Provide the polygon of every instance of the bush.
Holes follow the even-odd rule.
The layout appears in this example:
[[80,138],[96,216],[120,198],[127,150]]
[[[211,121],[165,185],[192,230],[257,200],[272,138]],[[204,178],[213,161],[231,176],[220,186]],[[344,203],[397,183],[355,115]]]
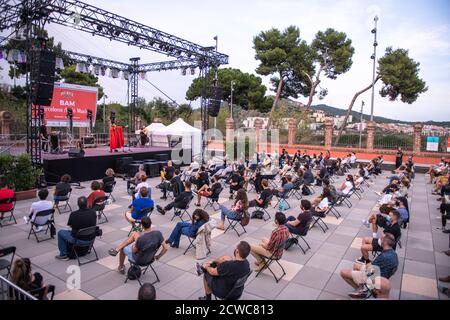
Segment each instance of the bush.
[[0,156],[0,167],[1,177],[5,178],[8,186],[16,191],[23,191],[32,189],[36,187],[37,180],[41,174],[42,170],[34,168],[32,164],[31,160],[27,154],[22,154],[24,155],[16,156],[4,155]]

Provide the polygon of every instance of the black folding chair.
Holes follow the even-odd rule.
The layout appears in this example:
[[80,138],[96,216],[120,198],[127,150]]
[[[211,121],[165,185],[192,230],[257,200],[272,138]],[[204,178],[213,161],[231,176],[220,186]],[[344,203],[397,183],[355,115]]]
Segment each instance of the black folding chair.
[[[72,254],[76,257],[79,266],[81,266],[98,260],[98,256],[94,246],[95,239],[99,228],[97,225],[90,227],[78,230],[78,231],[74,238],[74,242],[72,244]],[[80,257],[77,251],[77,248],[87,248],[87,254],[91,254],[92,250],[96,257],[92,259],[84,259],[87,261],[81,262]],[[94,237],[86,245],[84,242],[80,237]]]
[[[108,222],[108,219],[104,212],[104,210],[107,204],[108,200],[108,196],[103,196],[105,197],[100,197],[95,199],[93,205],[93,209],[96,211],[97,215],[97,220],[98,218],[97,224],[102,224]],[[104,217],[104,219],[101,218]]]
[[16,202],[16,198],[14,197],[10,198],[5,198],[0,200],[0,205],[12,204],[12,210],[0,211],[0,214],[3,214],[3,219],[0,219],[0,227],[3,227],[3,222],[5,219],[5,214],[9,213],[9,222],[14,221],[14,224],[18,224],[17,223],[14,213],[15,206]]
[[[54,238],[54,235],[52,235],[52,229],[51,231],[52,227],[55,233],[55,229],[54,220],[54,215],[55,209],[50,209],[48,210],[41,211],[36,213],[35,216],[34,220],[30,220],[30,229],[27,240],[28,239],[29,239],[32,233],[35,237],[37,242],[40,243],[38,242],[49,240]],[[45,238],[43,239],[39,239],[38,234],[39,232],[36,231],[36,228],[44,228],[46,227],[44,234],[47,235],[47,234],[50,230],[50,237]],[[44,220],[45,218],[45,223],[40,223],[40,220]]]
[[[263,256],[263,265],[256,275],[255,278],[259,276],[259,274],[265,270],[266,269],[268,269],[274,277],[277,283],[286,275],[285,269],[283,267],[280,263],[279,261],[282,257],[282,253],[279,258],[275,256],[275,253],[280,250],[285,251],[286,241],[281,243],[280,244],[277,248],[277,250],[274,250],[270,257]],[[273,271],[270,267],[271,266],[273,262],[277,263],[278,265],[281,269],[283,273],[280,277],[277,277]]]
[[[128,235],[129,237],[132,232],[141,232],[142,230],[141,220],[139,219],[131,223],[131,227]],[[145,216],[150,217],[154,209],[153,207],[151,208],[145,208],[141,209],[140,214],[143,218]]]
[[329,228],[327,224],[325,222],[320,216],[316,215],[313,212],[312,219],[313,221],[309,229],[313,228],[316,224],[321,228],[324,233],[326,233],[326,232]]
[[[55,286],[53,285],[48,285],[46,286],[28,291],[28,292],[39,300],[53,300],[55,293]],[[49,296],[50,294],[50,298]]]
[[[314,220],[310,219],[306,225],[306,226],[305,230],[303,234],[290,232],[290,239],[289,239],[285,249],[288,250],[292,245],[296,245],[301,249],[304,254],[311,248],[309,244],[304,237],[306,236]],[[299,241],[300,238],[306,245],[305,249]]]
[[291,195],[292,197],[295,196],[297,200],[301,200],[303,198],[302,191],[302,182],[300,181],[298,182],[294,182],[292,192],[291,190]]
[[[235,219],[231,219],[227,216],[226,215],[226,219],[229,224],[228,226],[224,231],[224,235],[229,229],[233,229],[239,237],[247,232],[245,228],[241,223],[241,220],[243,216],[245,213],[246,212],[242,210],[242,211],[238,213],[238,217]],[[237,229],[238,225],[240,225],[243,231],[241,232],[240,233]]]
[[[72,190],[70,188],[66,195],[58,195],[58,200],[55,200],[54,203],[54,207],[59,214],[70,212],[72,212],[72,209],[69,202],[70,201],[70,197]],[[60,201],[64,203],[63,211],[61,211]],[[69,210],[66,209],[68,208]]]
[[262,206],[257,206],[255,210],[252,212],[251,216],[257,212],[259,212],[258,211],[263,213],[263,217],[262,217],[265,222],[271,219],[271,216],[269,212],[268,213],[268,208],[273,198],[273,195],[270,195],[265,201]]
[[[130,268],[134,268],[136,267],[140,269],[141,271],[141,275],[144,275],[148,269],[149,268],[151,269],[156,277],[156,280],[151,284],[154,284],[160,281],[159,277],[152,265],[154,261],[154,256],[149,262],[143,263],[139,263],[139,264],[134,261],[130,260],[128,260],[130,264]],[[130,279],[127,271],[126,275],[125,284]],[[137,277],[136,280],[138,280],[139,285],[142,286],[142,283],[140,277]],[[155,255],[158,250],[159,250],[159,246],[156,250]],[[150,248],[146,250],[150,250],[153,248]]]
[[284,209],[287,210],[291,209],[291,206],[287,200],[288,199],[290,198],[290,195],[292,191],[292,188],[291,190],[283,192],[285,193],[281,193],[283,194],[275,193],[274,196],[278,199],[274,207],[275,208],[279,205],[282,200],[286,203],[288,207]]
[[114,190],[116,185],[116,181],[112,181],[104,185],[103,189],[106,194],[107,194],[108,198],[111,198],[114,203],[116,200],[112,194]]
[[[11,247],[7,247],[0,249],[0,271],[7,270],[6,279],[10,276],[11,267],[14,260],[16,250],[16,246],[9,246]],[[10,255],[11,255],[11,259],[6,259],[4,258]]]
[[334,201],[330,203],[328,209],[326,213],[327,215],[331,212],[336,218],[337,219],[339,219],[341,216],[340,212],[336,209],[336,202]]
[[233,286],[233,287],[225,297],[223,298],[218,297],[213,293],[216,300],[239,300],[243,293],[245,284],[250,275],[251,275],[252,271],[251,270],[248,274],[238,279]]
[[[195,244],[194,243],[197,236],[197,234],[195,237],[185,236],[188,238],[189,244],[185,251],[184,251],[183,255],[187,255],[185,254],[191,249],[196,248]],[[209,255],[211,252],[209,248],[208,249],[207,255]]]
[[212,210],[218,210],[218,208],[216,209],[214,205],[218,203],[220,195],[220,194],[223,190],[223,187],[218,187],[220,188],[216,189],[214,193],[209,197],[205,197],[207,201],[207,202],[204,207],[205,211],[207,207],[210,206],[214,209]]
[[[190,221],[192,218],[188,211],[191,201],[192,203],[193,196],[193,194],[188,201],[185,207],[182,208],[174,207],[174,212],[172,217],[171,220],[172,221],[177,217],[179,217],[182,222],[186,221]],[[184,214],[188,216],[188,219],[186,220],[183,219]]]

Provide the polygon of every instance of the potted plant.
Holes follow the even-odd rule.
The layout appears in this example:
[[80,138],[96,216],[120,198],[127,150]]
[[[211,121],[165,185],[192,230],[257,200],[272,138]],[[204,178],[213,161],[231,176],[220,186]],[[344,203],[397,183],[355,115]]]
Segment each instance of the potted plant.
[[33,167],[31,160],[27,154],[25,154],[18,156],[9,156],[11,155],[0,156],[0,169],[1,175],[5,177],[9,187],[15,190],[17,201],[22,200],[31,199],[36,197],[36,184],[38,177],[42,174],[42,170]]

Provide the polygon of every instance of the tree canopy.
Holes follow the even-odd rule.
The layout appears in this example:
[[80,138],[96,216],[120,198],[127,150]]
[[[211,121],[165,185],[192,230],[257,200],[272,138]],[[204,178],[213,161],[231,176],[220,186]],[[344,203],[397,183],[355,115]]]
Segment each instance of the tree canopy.
[[103,88],[98,84],[98,77],[90,73],[85,73],[75,72],[76,68],[74,64],[70,66],[66,66],[60,73],[61,78],[67,83],[74,84],[98,87],[98,99],[102,98],[104,94]]
[[[267,99],[265,96],[266,88],[262,83],[262,79],[256,75],[245,73],[238,69],[232,68],[217,69],[218,81],[218,85],[222,90],[222,95],[221,99],[230,103],[231,93],[231,82],[234,81],[233,100],[233,104],[241,106],[246,109],[253,110],[267,111]],[[200,78],[195,78],[186,92],[186,100],[193,101],[201,97],[202,85]],[[215,75],[215,70],[211,70],[208,76],[208,80],[211,84],[214,79]]]

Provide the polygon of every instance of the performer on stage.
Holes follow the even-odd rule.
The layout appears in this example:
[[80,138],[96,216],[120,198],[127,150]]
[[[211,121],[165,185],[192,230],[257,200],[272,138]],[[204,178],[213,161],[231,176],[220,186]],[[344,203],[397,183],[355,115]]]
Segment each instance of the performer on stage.
[[41,143],[42,143],[41,147],[44,152],[48,152],[49,142],[49,136],[47,130],[44,120],[39,129],[40,139],[41,137]]
[[142,147],[146,147],[145,146],[148,142],[149,141],[148,134],[149,133],[147,128],[146,127],[142,127],[140,131],[140,135],[141,145]]
[[112,123],[110,130],[110,152],[118,152],[117,148],[118,149],[124,146],[124,140],[123,127],[119,126],[118,126],[114,123]]

